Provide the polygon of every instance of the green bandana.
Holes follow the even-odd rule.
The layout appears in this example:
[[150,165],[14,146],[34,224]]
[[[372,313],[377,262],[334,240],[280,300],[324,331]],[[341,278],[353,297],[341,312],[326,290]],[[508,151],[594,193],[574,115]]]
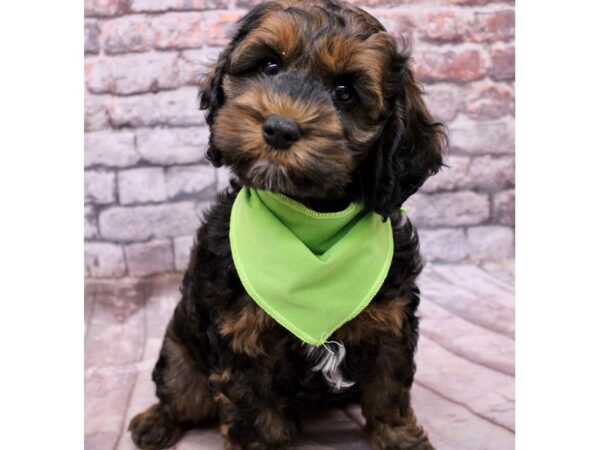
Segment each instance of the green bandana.
[[381,216],[372,212],[365,213],[359,203],[353,203],[343,211],[331,213],[318,213],[283,195],[244,187],[239,193],[232,208],[230,224],[230,240],[234,264],[243,285],[253,300],[277,322],[306,343],[320,346],[337,329],[360,313],[378,292],[388,272],[393,254],[393,238],[390,220],[383,222]]

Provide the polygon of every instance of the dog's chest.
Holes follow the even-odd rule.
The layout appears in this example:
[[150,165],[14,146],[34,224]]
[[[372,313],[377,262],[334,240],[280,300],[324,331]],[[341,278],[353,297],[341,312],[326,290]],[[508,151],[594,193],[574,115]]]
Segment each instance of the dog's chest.
[[303,345],[308,362],[309,361],[311,373],[320,373],[324,380],[333,392],[339,392],[347,389],[354,385],[354,381],[349,380],[343,375],[342,365],[346,356],[346,351],[345,347],[342,343],[334,342],[329,342],[319,346],[314,346],[307,344]]

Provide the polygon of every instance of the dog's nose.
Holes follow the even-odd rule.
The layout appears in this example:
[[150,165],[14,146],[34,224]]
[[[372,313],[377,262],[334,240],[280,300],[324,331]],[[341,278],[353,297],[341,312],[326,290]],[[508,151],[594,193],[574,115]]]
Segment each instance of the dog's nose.
[[295,121],[283,116],[274,115],[267,118],[263,123],[263,136],[266,142],[275,149],[283,150],[287,149],[296,141],[300,138],[301,132],[299,125]]

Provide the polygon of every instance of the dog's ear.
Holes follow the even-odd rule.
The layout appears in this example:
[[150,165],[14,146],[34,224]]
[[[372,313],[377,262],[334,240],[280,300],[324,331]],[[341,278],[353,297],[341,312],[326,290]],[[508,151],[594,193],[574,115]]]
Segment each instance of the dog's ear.
[[369,169],[362,171],[363,198],[366,204],[384,217],[388,217],[398,211],[407,198],[417,191],[428,177],[438,172],[443,164],[443,152],[447,142],[447,138],[444,125],[433,120],[423,100],[423,91],[417,83],[410,67],[408,52],[394,52],[386,89],[391,91],[393,100],[392,111],[388,118],[378,142],[366,163]]
[[[264,16],[271,7],[271,3],[267,2],[258,5],[255,7],[239,20],[233,37],[229,44],[222,50],[216,62],[202,79],[198,96],[198,105],[201,110],[206,110],[206,122],[211,129],[216,114],[223,105],[225,101],[225,95],[223,89],[223,79],[229,67],[231,55],[236,47],[247,35],[247,34],[259,24]],[[207,153],[207,159],[217,167],[221,166],[221,153],[215,146],[210,138]]]

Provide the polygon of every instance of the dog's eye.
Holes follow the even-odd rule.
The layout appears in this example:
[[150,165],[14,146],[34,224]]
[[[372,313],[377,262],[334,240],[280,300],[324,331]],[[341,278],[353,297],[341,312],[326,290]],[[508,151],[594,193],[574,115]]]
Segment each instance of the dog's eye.
[[263,72],[267,75],[276,75],[280,70],[280,66],[279,62],[274,59],[270,58],[266,58],[268,59],[263,60],[260,65]]
[[334,88],[333,93],[333,99],[342,104],[347,104],[351,103],[354,99],[354,92],[351,86],[344,85],[339,85]]

